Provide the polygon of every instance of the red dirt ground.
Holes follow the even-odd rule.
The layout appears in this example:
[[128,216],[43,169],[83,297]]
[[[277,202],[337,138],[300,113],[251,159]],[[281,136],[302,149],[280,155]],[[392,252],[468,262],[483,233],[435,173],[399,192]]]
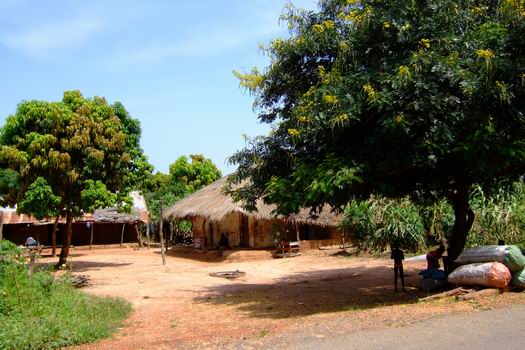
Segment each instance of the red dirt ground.
[[[220,258],[217,251],[199,254],[189,250],[172,250],[168,253],[166,266],[162,266],[159,249],[135,249],[129,248],[91,249],[76,248],[72,255],[73,273],[88,275],[92,284],[85,291],[93,294],[123,297],[134,305],[134,312],[114,337],[91,344],[80,346],[75,349],[162,349],[185,348],[218,348],[239,339],[260,338],[285,331],[318,325],[324,322],[340,321],[336,333],[403,325],[434,317],[457,312],[472,312],[477,310],[525,302],[523,293],[507,293],[489,300],[465,302],[456,302],[450,299],[422,303],[417,300],[427,295],[417,289],[420,269],[424,268],[424,262],[405,262],[407,293],[394,293],[392,263],[387,259],[336,256],[337,250],[308,251],[296,258],[272,259],[269,251],[228,251]],[[210,272],[237,270],[247,272],[244,277],[233,280],[208,276]]]

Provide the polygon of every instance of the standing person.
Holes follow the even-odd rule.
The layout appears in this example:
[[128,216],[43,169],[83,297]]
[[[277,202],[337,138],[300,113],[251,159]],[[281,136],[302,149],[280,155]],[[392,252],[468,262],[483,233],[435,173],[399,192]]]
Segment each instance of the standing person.
[[400,249],[398,244],[397,243],[391,253],[391,257],[394,261],[394,281],[395,289],[396,293],[398,291],[397,286],[397,284],[398,274],[401,280],[402,288],[403,292],[405,292],[404,273],[403,266],[404,254],[402,250]]

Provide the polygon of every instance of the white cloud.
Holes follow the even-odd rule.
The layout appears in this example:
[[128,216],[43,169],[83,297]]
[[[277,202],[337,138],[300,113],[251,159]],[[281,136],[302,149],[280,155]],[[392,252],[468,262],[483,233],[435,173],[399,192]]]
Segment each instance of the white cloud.
[[133,50],[115,53],[107,62],[108,67],[130,68],[130,66],[146,64],[157,63],[173,57],[188,56],[209,56],[219,54],[225,51],[239,46],[251,40],[278,32],[277,23],[272,27],[260,27],[256,30],[245,30],[238,28],[232,29],[214,30],[205,34],[203,30],[184,37],[180,40],[175,42],[155,42]]
[[248,6],[244,4],[240,12],[244,15],[236,20],[218,22],[209,20],[195,23],[190,27],[186,27],[184,32],[176,33],[176,39],[169,39],[155,38],[145,43],[136,43],[135,47],[123,48],[116,51],[106,59],[105,64],[108,69],[125,69],[134,66],[158,63],[168,59],[178,57],[213,56],[238,47],[248,42],[252,42],[255,46],[259,40],[264,40],[269,37],[281,34],[287,31],[278,23],[280,9],[264,2],[260,3],[254,2]]
[[78,46],[84,41],[90,38],[104,27],[103,22],[96,18],[86,17],[59,21],[40,26],[31,27],[19,32],[4,34],[0,36],[0,41],[8,47],[31,57],[46,57],[58,50]]

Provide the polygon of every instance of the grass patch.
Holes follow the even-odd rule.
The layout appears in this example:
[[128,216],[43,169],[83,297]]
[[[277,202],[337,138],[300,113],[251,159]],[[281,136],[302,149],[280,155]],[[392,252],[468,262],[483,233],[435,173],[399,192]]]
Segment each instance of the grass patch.
[[114,333],[131,311],[131,306],[127,301],[117,298],[106,298],[89,295],[75,289],[67,277],[59,281],[55,280],[50,270],[39,271],[29,276],[20,253],[12,244],[6,241],[1,241],[0,249],[0,349],[52,349],[77,344],[92,342],[101,338],[107,337]]

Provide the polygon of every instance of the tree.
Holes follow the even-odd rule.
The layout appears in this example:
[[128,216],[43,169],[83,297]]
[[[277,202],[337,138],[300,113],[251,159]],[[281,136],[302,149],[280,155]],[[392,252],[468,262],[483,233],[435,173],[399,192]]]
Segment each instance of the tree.
[[[0,164],[17,173],[17,188],[8,192],[9,205],[18,204],[18,210],[34,215],[38,218],[64,213],[66,218],[66,234],[59,260],[58,267],[66,262],[72,237],[72,218],[84,212],[91,212],[98,208],[122,203],[141,175],[138,170],[148,168],[146,164],[137,165],[137,160],[146,160],[138,144],[140,129],[138,122],[130,118],[121,104],[110,106],[105,99],[98,97],[91,99],[84,98],[79,91],[65,91],[62,102],[26,101],[20,103],[15,114],[8,117],[5,124],[0,131]],[[130,130],[129,124],[134,124],[134,130]]]
[[179,182],[187,186],[189,191],[192,192],[200,188],[213,182],[222,176],[221,172],[211,160],[206,158],[202,154],[190,155],[191,163],[186,156],[179,157],[174,163],[170,165],[169,170],[170,175],[173,181]]
[[463,248],[475,215],[469,204],[469,192],[475,183],[488,191],[499,183],[515,180],[525,173],[525,6],[522,1],[502,0],[433,0],[427,1],[321,0],[318,12],[308,12],[289,6],[283,17],[290,29],[290,38],[273,40],[264,50],[271,62],[264,72],[254,68],[250,73],[236,73],[242,86],[255,96],[255,105],[261,121],[273,125],[272,133],[251,140],[247,147],[234,154],[229,160],[239,168],[231,179],[230,192],[236,200],[244,201],[246,208],[254,209],[257,198],[276,205],[279,214],[295,212],[301,207],[320,208],[325,202],[340,210],[351,198],[367,198],[372,194],[397,198],[409,195],[413,200],[429,202],[446,197],[453,206],[455,221],[449,237],[449,255],[453,260]]
[[164,207],[169,207],[177,201],[199,189],[213,182],[222,176],[221,172],[211,160],[206,158],[201,154],[187,156],[182,156],[169,166],[169,174],[165,174],[158,172],[149,179],[145,186],[145,197],[150,213],[153,218],[158,218],[160,213],[160,203],[162,200]]

